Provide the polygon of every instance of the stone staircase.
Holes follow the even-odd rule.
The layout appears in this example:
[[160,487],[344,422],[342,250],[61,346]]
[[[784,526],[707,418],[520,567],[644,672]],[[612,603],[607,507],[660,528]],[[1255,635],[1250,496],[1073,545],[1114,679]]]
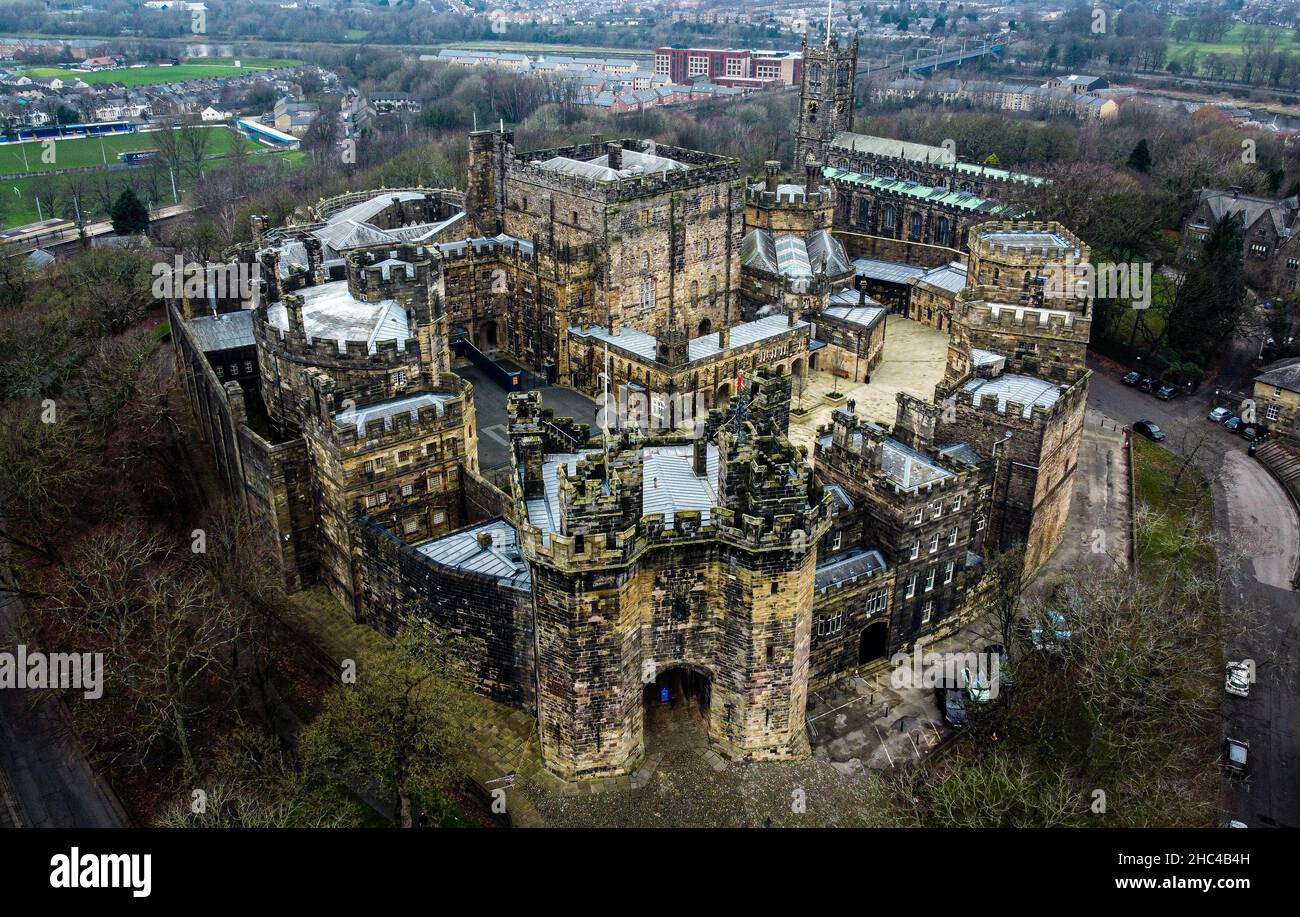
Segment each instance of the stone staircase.
[[1300,504],[1300,448],[1277,439],[1266,441],[1256,446],[1254,455],[1283,485]]

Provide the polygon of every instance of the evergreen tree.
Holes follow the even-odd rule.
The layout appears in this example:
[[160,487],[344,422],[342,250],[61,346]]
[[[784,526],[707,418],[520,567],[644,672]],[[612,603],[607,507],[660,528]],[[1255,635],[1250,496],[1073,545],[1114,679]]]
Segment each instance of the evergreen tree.
[[146,231],[150,222],[149,212],[146,206],[130,187],[125,187],[118,196],[110,209],[110,216],[114,231],[119,235],[130,235]]
[[1127,163],[1128,167],[1143,173],[1148,173],[1151,167],[1152,159],[1149,148],[1148,141],[1144,138],[1139,141],[1130,154]]

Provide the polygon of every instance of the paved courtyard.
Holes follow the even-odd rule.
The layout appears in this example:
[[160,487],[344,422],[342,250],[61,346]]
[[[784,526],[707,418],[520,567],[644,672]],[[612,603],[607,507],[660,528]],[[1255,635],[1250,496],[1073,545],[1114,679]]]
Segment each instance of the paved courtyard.
[[[800,394],[799,381],[795,380],[792,407],[809,409],[805,415],[791,414],[790,439],[794,444],[807,446],[811,456],[817,426],[829,423],[833,411],[846,405],[849,399],[855,400],[857,413],[865,418],[892,425],[896,415],[896,394],[900,391],[929,400],[934,398],[934,385],[942,379],[947,353],[947,334],[901,316],[887,315],[883,359],[872,374],[870,383],[852,385],[821,370],[810,372]],[[838,389],[846,397],[833,401],[827,399],[827,393]]]
[[[508,434],[507,391],[478,368],[467,361],[458,361],[452,371],[474,385],[474,401],[479,430],[479,456],[480,466],[484,471],[509,465],[510,455]],[[535,389],[541,392],[545,407],[554,411],[555,415],[573,417],[576,421],[590,423],[595,430],[597,406],[595,402],[573,389],[553,386],[540,386]]]

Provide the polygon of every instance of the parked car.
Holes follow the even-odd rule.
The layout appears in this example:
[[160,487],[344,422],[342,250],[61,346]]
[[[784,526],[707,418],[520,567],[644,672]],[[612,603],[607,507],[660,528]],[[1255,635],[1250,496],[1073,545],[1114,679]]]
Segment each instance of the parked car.
[[937,695],[943,720],[949,727],[958,728],[966,725],[969,721],[969,715],[965,699],[965,694],[960,690],[948,688],[937,688]]
[[1230,416],[1224,421],[1223,426],[1230,432],[1237,432],[1243,422],[1242,418],[1234,414]]
[[1131,371],[1123,376],[1121,380],[1122,384],[1129,386],[1135,386],[1143,379],[1142,374],[1136,371]]
[[1225,827],[1230,828],[1248,828],[1248,826],[1245,822],[1235,819],[1226,821]]
[[1245,776],[1248,770],[1248,763],[1249,741],[1226,738],[1224,744],[1224,759],[1225,767],[1233,774],[1237,776]]
[[1229,661],[1226,665],[1225,692],[1241,697],[1248,697],[1250,686],[1250,671],[1248,666],[1242,662]]
[[1138,384],[1139,390],[1148,393],[1154,392],[1161,384],[1159,379],[1152,377],[1143,377]]
[[1174,386],[1166,384],[1157,389],[1155,393],[1156,397],[1161,400],[1170,400],[1181,393],[1180,389]]
[[1207,419],[1212,422],[1218,423],[1222,423],[1232,416],[1232,412],[1227,407],[1216,407],[1207,414]]
[[1006,647],[1002,643],[988,645],[983,649],[987,658],[997,658],[997,680],[999,688],[1010,687],[1014,686],[1014,677]]
[[961,671],[963,686],[971,701],[977,704],[984,704],[992,700],[992,692],[989,677],[984,671],[977,670],[973,671],[968,667],[964,667]]
[[1029,642],[1035,649],[1056,652],[1071,638],[1072,632],[1064,615],[1056,610],[1049,609],[1044,612],[1042,619],[1035,621],[1025,618],[1021,618],[1021,624]]
[[1139,433],[1153,441],[1158,442],[1163,442],[1166,438],[1166,434],[1153,422],[1146,420],[1139,420],[1132,425],[1133,432]]
[[1268,434],[1267,429],[1262,426],[1257,424],[1245,423],[1240,426],[1237,431],[1241,436],[1249,441],[1261,440],[1267,438]]

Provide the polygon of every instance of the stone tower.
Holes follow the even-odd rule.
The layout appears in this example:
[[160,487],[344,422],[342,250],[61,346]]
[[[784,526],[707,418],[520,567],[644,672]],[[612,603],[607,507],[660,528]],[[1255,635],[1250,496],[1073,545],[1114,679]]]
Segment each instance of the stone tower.
[[1090,372],[1085,364],[1092,314],[1090,289],[1061,281],[1062,271],[1078,272],[1090,263],[1091,249],[1057,222],[1003,221],[980,224],[970,229],[967,287],[958,294],[954,309],[945,379],[936,386],[936,402],[943,406],[937,434],[941,441],[968,443],[991,462],[992,483],[986,543],[1001,550],[1023,542],[1028,573],[1037,569],[1061,541],[1069,513],[1082,432]]
[[842,48],[837,37],[831,32],[829,9],[825,40],[819,44],[810,44],[806,34],[804,38],[801,95],[794,167],[796,171],[808,161],[824,162],[827,146],[837,133],[852,130],[855,98],[854,88],[859,42],[855,32],[851,43]]

